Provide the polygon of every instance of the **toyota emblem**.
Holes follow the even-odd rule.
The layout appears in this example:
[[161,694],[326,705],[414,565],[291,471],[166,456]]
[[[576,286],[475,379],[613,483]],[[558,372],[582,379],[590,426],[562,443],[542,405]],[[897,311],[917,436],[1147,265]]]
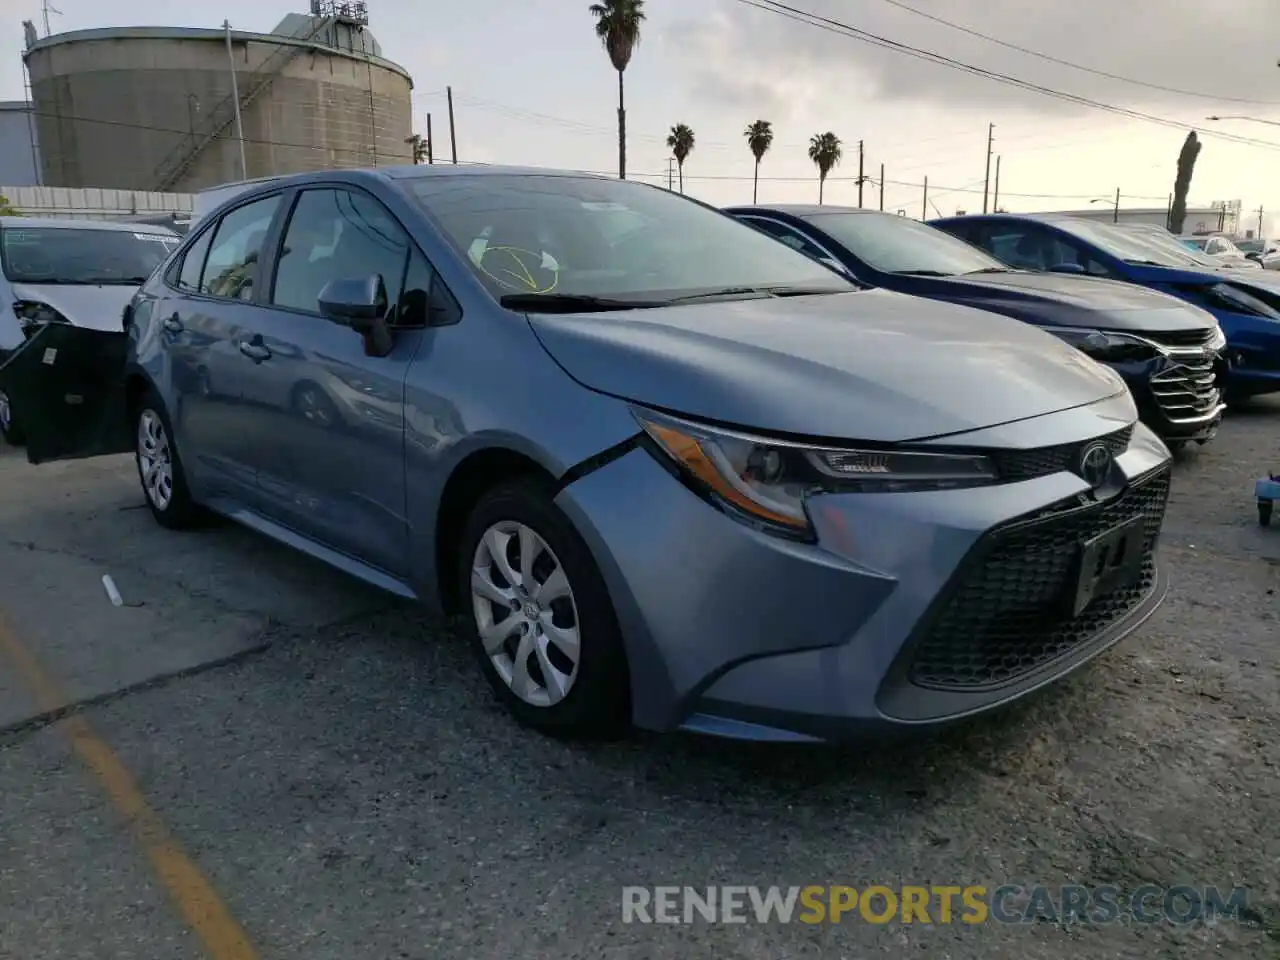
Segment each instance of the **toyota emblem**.
[[1082,479],[1095,489],[1101,487],[1109,477],[1112,461],[1112,455],[1109,449],[1102,443],[1094,443],[1087,446],[1083,451],[1080,458],[1078,472]]

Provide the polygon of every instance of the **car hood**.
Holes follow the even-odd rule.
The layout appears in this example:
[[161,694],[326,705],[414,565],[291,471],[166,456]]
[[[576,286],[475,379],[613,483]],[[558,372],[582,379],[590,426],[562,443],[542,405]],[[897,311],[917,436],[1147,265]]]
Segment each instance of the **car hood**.
[[135,285],[87,285],[14,283],[13,290],[15,299],[42,303],[54,309],[76,326],[105,331],[121,331],[123,311],[139,288]]
[[1118,376],[1052,336],[1023,323],[990,313],[881,290],[834,295],[746,300],[594,314],[531,314],[528,319],[543,345],[573,379],[597,391],[678,414],[745,428],[807,437],[888,442],[943,436],[1037,416],[1094,402],[1126,390]]
[[1025,272],[937,278],[911,278],[926,282],[914,284],[911,292],[997,312],[1039,324],[1130,331],[1174,331],[1208,329],[1215,323],[1209,314],[1174,296],[1127,283],[1105,279],[1073,275]]

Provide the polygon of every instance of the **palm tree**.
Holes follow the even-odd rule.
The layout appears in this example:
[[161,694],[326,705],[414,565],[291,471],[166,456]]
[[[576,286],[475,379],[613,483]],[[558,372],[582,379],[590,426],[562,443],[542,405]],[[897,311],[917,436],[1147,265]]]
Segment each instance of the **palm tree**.
[[823,190],[826,178],[831,169],[839,163],[842,157],[842,147],[840,139],[832,131],[812,136],[807,154],[819,169],[819,205],[823,200]]
[[0,195],[0,216],[9,216],[14,217],[21,216],[21,212],[11,206],[7,197]]
[[630,61],[634,49],[640,41],[641,24],[646,18],[643,8],[645,0],[602,0],[589,6],[589,12],[596,18],[596,34],[603,44],[618,75],[619,179],[626,179],[626,132],[624,90],[624,73]]
[[747,143],[755,161],[755,166],[753,182],[753,204],[757,202],[759,166],[765,154],[771,146],[774,136],[771,123],[765,120],[757,120],[748,125],[744,133]]
[[683,194],[683,164],[695,146],[695,134],[687,124],[679,123],[671,128],[666,144],[672,151],[677,163],[679,174],[679,190]]
[[1167,227],[1173,234],[1181,234],[1186,216],[1186,202],[1192,179],[1195,164],[1202,147],[1194,130],[1187,135],[1178,157],[1173,195]]
[[413,162],[416,166],[427,162],[429,154],[429,146],[424,135],[414,133],[404,141],[411,145]]

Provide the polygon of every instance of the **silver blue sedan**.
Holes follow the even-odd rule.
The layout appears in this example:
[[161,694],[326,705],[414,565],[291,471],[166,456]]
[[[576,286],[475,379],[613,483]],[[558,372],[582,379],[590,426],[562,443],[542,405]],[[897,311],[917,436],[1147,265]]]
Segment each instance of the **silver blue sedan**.
[[203,219],[133,299],[117,334],[45,323],[0,371],[0,383],[26,426],[33,463],[132,450],[146,503],[159,524],[186,528],[215,511],[391,592],[466,618],[480,669],[517,719],[552,734],[595,734],[629,725],[758,739],[835,740],[868,730],[930,726],[1005,704],[1078,668],[1142,624],[1165,596],[1156,551],[1169,485],[1169,451],[1138,421],[1133,401],[1117,376],[1051,335],[998,315],[860,286],[712,208],[658,188],[579,174],[490,167],[422,167],[304,174],[248,185]]

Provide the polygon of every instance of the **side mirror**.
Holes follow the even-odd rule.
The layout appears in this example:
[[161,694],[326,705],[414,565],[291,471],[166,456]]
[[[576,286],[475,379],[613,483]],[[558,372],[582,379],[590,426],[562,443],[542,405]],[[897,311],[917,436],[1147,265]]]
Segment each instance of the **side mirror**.
[[392,348],[390,332],[387,326],[388,296],[382,275],[374,274],[361,279],[345,278],[329,281],[319,294],[318,303],[322,316],[337,324],[351,328],[363,336],[366,354],[373,356],[386,356]]
[[1245,255],[1248,259],[1256,261],[1261,259],[1262,254],[1258,252],[1247,252]]
[[385,317],[387,309],[387,295],[384,281],[380,275],[372,275],[362,279],[348,278],[330,280],[321,291],[318,298],[320,312],[327,319],[338,324],[351,327],[361,332],[371,328],[376,320]]
[[1084,275],[1086,271],[1083,267],[1075,263],[1068,263],[1064,262],[1049,268],[1049,272]]

